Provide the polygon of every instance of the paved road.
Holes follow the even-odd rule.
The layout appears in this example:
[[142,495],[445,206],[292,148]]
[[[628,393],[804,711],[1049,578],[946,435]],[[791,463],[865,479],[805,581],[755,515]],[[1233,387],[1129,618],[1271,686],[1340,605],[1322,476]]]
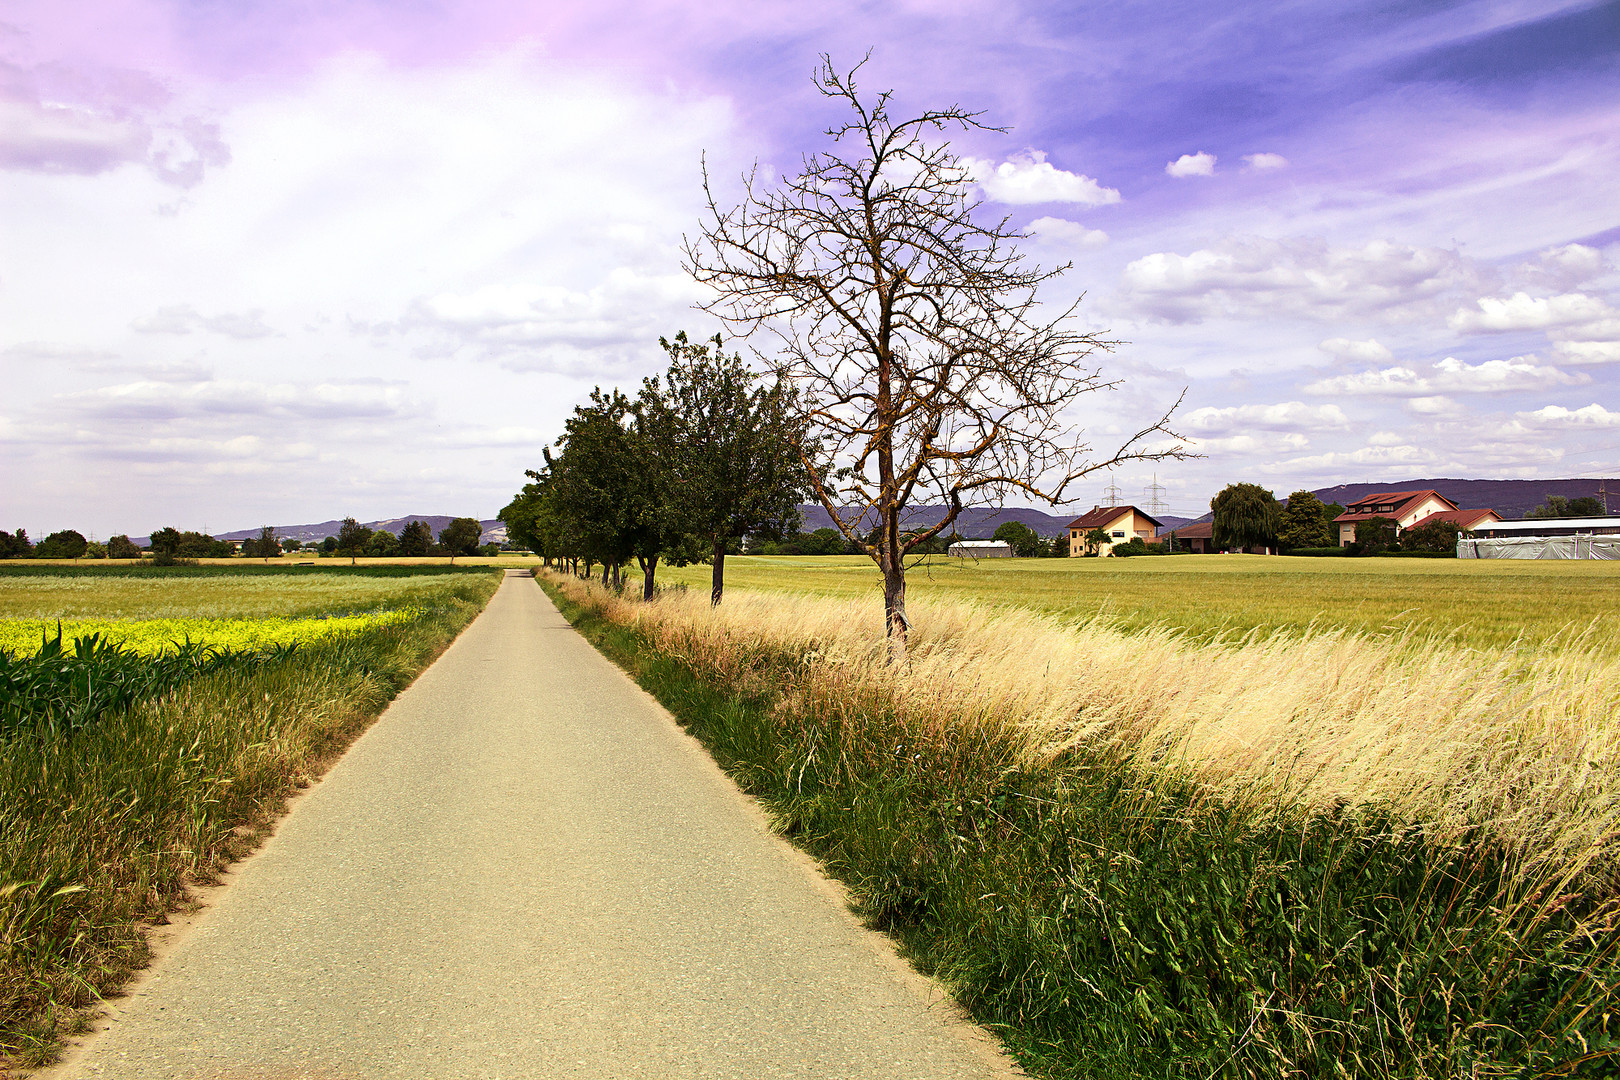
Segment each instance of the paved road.
[[509,576],[488,608],[298,805],[177,946],[117,1007],[112,1023],[59,1071],[60,1076],[357,1080],[361,1078],[679,1077],[956,1078],[1011,1074],[939,994],[897,962],[883,940],[860,928],[802,856],[768,833],[761,816],[663,711],[571,629],[530,578]]

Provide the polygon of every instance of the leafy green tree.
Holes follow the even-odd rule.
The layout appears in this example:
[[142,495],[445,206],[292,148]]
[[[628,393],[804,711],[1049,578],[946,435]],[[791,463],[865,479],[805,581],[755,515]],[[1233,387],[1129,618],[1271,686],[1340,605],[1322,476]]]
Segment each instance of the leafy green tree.
[[845,545],[844,538],[835,528],[823,527],[815,530],[811,533],[802,535],[801,548],[806,555],[840,555],[844,553]]
[[1250,483],[1235,483],[1227,486],[1210,501],[1213,514],[1213,540],[1216,545],[1227,548],[1261,547],[1269,550],[1277,541],[1281,523],[1280,510],[1272,492]]
[[1313,493],[1306,489],[1291,493],[1281,512],[1281,525],[1278,536],[1281,547],[1294,549],[1332,546],[1334,542],[1329,519],[1324,516],[1325,507]]
[[368,557],[381,558],[392,557],[398,554],[398,539],[394,534],[386,530],[374,530],[366,546],[366,553]]
[[669,542],[682,532],[701,539],[711,562],[711,604],[720,604],[724,588],[724,561],[728,549],[748,535],[780,536],[797,529],[800,519],[797,507],[808,491],[808,476],[801,454],[807,449],[797,398],[781,381],[763,386],[738,355],[725,355],[719,334],[703,344],[691,343],[683,332],[660,342],[670,361],[662,387],[657,379],[645,380],[638,402],[638,424],[646,453],[651,457],[646,512],[663,515],[655,521]]
[[1110,544],[1110,537],[1107,531],[1100,527],[1094,527],[1083,535],[1082,539],[1087,555],[1096,555],[1102,548]]
[[1044,553],[1047,557],[1056,558],[1067,558],[1070,554],[1070,539],[1068,533],[1064,532],[1049,539],[1047,548]]
[[1400,534],[1399,545],[1402,550],[1418,552],[1456,552],[1457,538],[1461,530],[1460,526],[1449,520],[1439,519],[1427,521],[1416,527],[1405,530]]
[[0,529],[0,559],[24,557],[28,553],[17,543],[20,535],[25,545],[27,540],[25,530],[18,530],[18,534],[13,534]]
[[1557,495],[1549,495],[1545,504],[1532,510],[1525,515],[1527,519],[1541,519],[1595,517],[1605,516],[1602,502],[1595,496],[1579,497],[1573,500]]
[[318,549],[321,554],[327,556],[332,556],[337,552],[338,546],[338,538],[334,536],[327,536],[318,544]]
[[1034,557],[1040,554],[1042,543],[1040,539],[1028,525],[1017,521],[1009,521],[1001,524],[994,532],[992,538],[1009,544],[1014,555],[1018,557]]
[[372,536],[372,530],[361,525],[353,516],[343,519],[338,535],[335,549],[337,553],[351,557],[351,565],[355,564],[358,556],[364,554]]
[[649,580],[668,531],[670,506],[656,483],[669,449],[645,454],[641,434],[632,428],[636,419],[632,402],[617,389],[606,395],[599,387],[592,391],[589,404],[576,407],[554,454],[550,448],[544,449],[546,481],[552,507],[566,524],[575,550],[588,564],[601,563],[603,585],[635,556],[642,558],[644,574]]
[[132,543],[126,533],[110,537],[106,544],[108,557],[112,559],[139,559],[142,551]]
[[89,542],[85,553],[85,557],[93,559],[108,559],[107,547],[101,543],[92,541]]
[[301,541],[295,538],[289,537],[281,539],[280,544],[281,551],[286,554],[290,554],[299,551],[302,546]]
[[181,540],[181,533],[175,527],[163,527],[151,533],[149,540],[149,548],[155,556],[175,557],[178,553]]
[[1373,554],[1393,548],[1396,543],[1398,523],[1391,518],[1377,516],[1358,522],[1355,527],[1355,542],[1361,554]]
[[398,554],[404,557],[425,557],[433,545],[432,531],[426,522],[419,520],[412,520],[403,527],[399,535]]
[[35,558],[62,559],[76,559],[83,556],[88,546],[88,542],[84,536],[75,530],[68,529],[50,534],[35,547],[34,554]]
[[465,556],[476,554],[483,527],[477,519],[466,517],[453,518],[439,534],[439,543],[450,554],[452,565],[456,556],[461,555]]
[[245,541],[243,545],[243,554],[248,557],[258,557],[267,562],[271,557],[279,557],[283,551],[274,529],[269,526],[263,526],[258,535]]

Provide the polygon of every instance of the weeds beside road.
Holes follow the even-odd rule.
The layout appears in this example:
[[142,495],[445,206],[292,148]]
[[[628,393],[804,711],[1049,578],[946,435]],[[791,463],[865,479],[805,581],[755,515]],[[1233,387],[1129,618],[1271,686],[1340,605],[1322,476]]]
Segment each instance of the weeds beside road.
[[1051,1077],[1612,1075],[1620,966],[1614,930],[1620,789],[1613,654],[1576,635],[1535,655],[1335,632],[1255,637],[1215,647],[1160,630],[1145,635],[945,602],[917,603],[908,666],[886,665],[875,604],[732,591],[716,612],[695,595],[633,605],[571,579],[548,580],[573,620],[665,703],[795,838],[849,885],[868,921],[894,934],[918,965],[939,977],[1033,1069]]
[[149,956],[142,928],[185,900],[188,884],[211,881],[222,867],[255,847],[291,792],[309,783],[482,608],[499,583],[499,571],[435,576],[428,586],[401,576],[391,592],[352,582],[372,605],[409,607],[414,617],[377,619],[354,633],[265,652],[255,662],[218,665],[157,687],[157,693],[115,706],[69,732],[42,724],[8,732],[0,758],[0,1050],[15,1065],[46,1061],[96,998],[120,985]]

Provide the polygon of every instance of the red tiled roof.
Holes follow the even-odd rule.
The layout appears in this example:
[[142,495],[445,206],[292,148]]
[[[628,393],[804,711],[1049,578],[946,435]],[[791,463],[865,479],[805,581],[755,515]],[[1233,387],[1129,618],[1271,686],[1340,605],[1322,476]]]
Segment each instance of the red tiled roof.
[[1209,521],[1189,524],[1171,530],[1178,540],[1201,539],[1212,539],[1213,523]]
[[1409,528],[1416,528],[1431,521],[1443,520],[1453,522],[1464,530],[1471,530],[1487,519],[1502,520],[1501,516],[1491,509],[1460,509],[1449,511],[1442,511],[1431,514],[1413,523]]
[[[1363,497],[1349,504],[1345,512],[1335,518],[1334,523],[1352,523],[1376,516],[1399,517],[1408,504],[1432,496],[1456,510],[1456,505],[1432,489],[1422,491],[1378,492]],[[1382,505],[1392,505],[1395,509],[1379,514],[1371,508]]]
[[1133,505],[1107,507],[1095,507],[1068,524],[1067,528],[1089,530],[1093,528],[1105,528],[1130,512],[1134,512],[1137,516],[1160,529],[1163,524]]

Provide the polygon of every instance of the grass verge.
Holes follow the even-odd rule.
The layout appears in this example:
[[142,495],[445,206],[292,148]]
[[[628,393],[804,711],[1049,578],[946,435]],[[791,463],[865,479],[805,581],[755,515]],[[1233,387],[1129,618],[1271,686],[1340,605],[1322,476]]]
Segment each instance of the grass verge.
[[14,1066],[36,1066],[51,1059],[64,1036],[81,1027],[86,1008],[120,985],[150,957],[143,929],[186,902],[188,884],[213,880],[223,866],[253,850],[294,790],[309,784],[482,609],[501,579],[487,572],[446,578],[430,598],[414,591],[409,600],[419,616],[269,656],[262,663],[230,665],[103,716],[67,734],[20,733],[0,744],[0,1052]]
[[[1046,756],[1030,757],[1027,733],[992,716],[908,710],[904,700],[826,677],[852,660],[725,638],[712,623],[664,633],[596,590],[547,582],[547,590],[577,628],[653,693],[772,814],[781,829],[848,886],[866,922],[891,934],[918,968],[939,978],[1033,1072],[1046,1077],[1525,1076],[1614,1075],[1619,984],[1613,881],[1601,871],[1575,876],[1506,848],[1492,828],[1436,830],[1389,813],[1374,800],[1302,807],[1224,796],[1167,756],[1156,763],[1132,758],[1110,739],[1077,740]],[[973,682],[973,669],[966,668],[946,698]]]

